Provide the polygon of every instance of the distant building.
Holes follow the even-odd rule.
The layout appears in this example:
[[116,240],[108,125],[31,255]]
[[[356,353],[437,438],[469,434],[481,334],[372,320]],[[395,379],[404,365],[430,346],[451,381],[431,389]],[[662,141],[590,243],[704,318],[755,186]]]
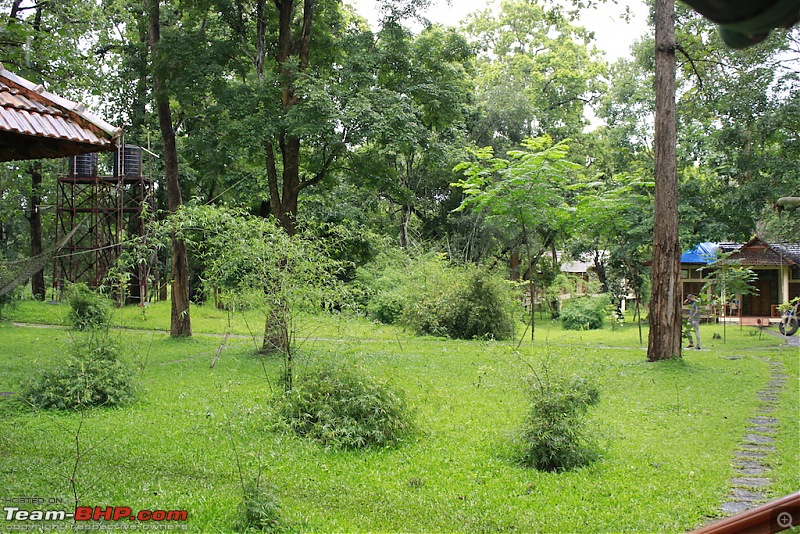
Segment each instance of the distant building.
[[[683,295],[691,294],[701,294],[708,279],[708,274],[715,269],[720,260],[749,268],[755,272],[756,279],[752,284],[755,290],[752,294],[733,296],[727,309],[721,315],[739,320],[743,317],[776,321],[781,316],[777,306],[800,295],[800,243],[769,243],[755,237],[743,245],[732,243],[702,243],[681,255],[681,272]],[[725,259],[719,260],[721,253],[729,254]]]

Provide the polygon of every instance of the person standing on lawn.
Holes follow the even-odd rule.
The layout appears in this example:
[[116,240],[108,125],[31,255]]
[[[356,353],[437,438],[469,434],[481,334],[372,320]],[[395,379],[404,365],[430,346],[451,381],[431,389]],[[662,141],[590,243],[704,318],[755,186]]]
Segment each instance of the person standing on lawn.
[[[689,313],[687,326],[691,326],[691,329],[687,328],[686,333],[689,340],[688,348],[694,347],[699,351],[701,347],[699,331],[700,318],[701,314],[699,304],[696,298],[693,294],[688,294],[684,302],[684,305],[689,305]],[[693,328],[696,343],[693,343],[692,334],[692,330]]]

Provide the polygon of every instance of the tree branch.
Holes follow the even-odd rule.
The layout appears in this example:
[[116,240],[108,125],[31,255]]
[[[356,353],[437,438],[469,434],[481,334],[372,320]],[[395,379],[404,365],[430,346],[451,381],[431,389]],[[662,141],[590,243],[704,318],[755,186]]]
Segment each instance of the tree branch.
[[695,75],[697,77],[700,88],[703,88],[703,81],[696,67],[695,63],[693,59],[680,44],[676,44],[675,47],[676,50],[680,51],[690,64]]

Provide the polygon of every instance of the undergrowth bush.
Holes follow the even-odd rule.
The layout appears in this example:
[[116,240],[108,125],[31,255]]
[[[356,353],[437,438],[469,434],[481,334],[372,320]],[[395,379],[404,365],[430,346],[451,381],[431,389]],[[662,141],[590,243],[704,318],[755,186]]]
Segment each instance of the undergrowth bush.
[[280,505],[274,487],[263,482],[257,483],[250,483],[243,488],[244,492],[243,499],[240,508],[240,530],[248,530],[253,529],[270,532],[278,530],[281,525],[280,518]]
[[413,428],[412,418],[402,393],[394,388],[386,381],[373,379],[360,370],[327,364],[310,369],[306,375],[295,380],[293,387],[279,403],[278,412],[284,424],[299,435],[310,438],[326,445],[347,448],[363,448],[371,446],[388,446],[396,443]]
[[107,337],[94,335],[87,338],[73,341],[69,357],[66,362],[57,367],[45,370],[32,378],[24,387],[22,397],[34,407],[48,409],[74,409],[103,406],[118,406],[132,402],[136,397],[137,386],[134,369],[119,359],[120,348],[117,342]]
[[411,328],[419,335],[432,335],[463,339],[485,338],[506,339],[513,337],[515,322],[514,317],[518,307],[512,288],[502,276],[482,268],[453,264],[440,255],[429,255],[411,258],[404,254],[385,254],[381,255],[381,265],[372,264],[359,269],[359,284],[370,297],[366,309],[369,316],[386,324],[401,323]]
[[406,303],[407,298],[400,290],[390,290],[375,295],[369,302],[367,306],[367,314],[373,318],[384,324],[393,324],[399,321],[401,317]]
[[530,382],[531,409],[525,420],[522,432],[522,461],[524,465],[544,471],[560,471],[572,469],[590,463],[599,457],[598,448],[594,437],[587,427],[586,414],[589,407],[596,404],[599,399],[599,392],[595,386],[583,379],[574,379],[570,380],[559,378],[542,381],[534,377]]
[[603,296],[598,297],[580,297],[567,300],[563,305],[560,317],[564,328],[568,330],[588,330],[599,329],[603,327],[604,319],[607,314],[608,299]]
[[503,279],[484,270],[479,269],[469,273],[467,282],[456,296],[455,306],[452,312],[453,316],[448,321],[448,329],[450,337],[460,339],[491,338],[503,340],[513,337],[515,324],[514,317],[513,297],[510,285]]
[[69,323],[79,330],[87,330],[101,328],[107,326],[110,320],[110,316],[112,304],[110,300],[97,292],[91,289],[84,283],[70,285],[67,291],[67,299],[70,306],[70,310],[68,314],[68,319]]
[[513,336],[514,330],[515,301],[511,286],[499,275],[478,267],[454,266],[439,262],[426,270],[426,276],[418,279],[416,283],[417,289],[403,311],[402,321],[421,335],[439,335],[457,339],[508,339]]
[[0,296],[0,320],[4,319],[4,312],[7,310],[13,310],[16,306],[19,300],[18,296],[16,291],[12,291],[7,293]]
[[400,320],[404,308],[409,299],[408,289],[414,285],[410,283],[412,260],[403,252],[386,246],[378,256],[376,260],[357,268],[356,285],[363,296],[362,304],[368,316],[385,324],[393,324]]

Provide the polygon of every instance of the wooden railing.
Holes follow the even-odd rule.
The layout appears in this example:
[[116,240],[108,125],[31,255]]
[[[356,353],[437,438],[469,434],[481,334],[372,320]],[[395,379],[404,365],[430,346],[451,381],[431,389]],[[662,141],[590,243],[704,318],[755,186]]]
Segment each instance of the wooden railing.
[[780,499],[730,517],[719,520],[694,531],[692,534],[764,534],[779,532],[788,528],[800,526],[800,491]]

